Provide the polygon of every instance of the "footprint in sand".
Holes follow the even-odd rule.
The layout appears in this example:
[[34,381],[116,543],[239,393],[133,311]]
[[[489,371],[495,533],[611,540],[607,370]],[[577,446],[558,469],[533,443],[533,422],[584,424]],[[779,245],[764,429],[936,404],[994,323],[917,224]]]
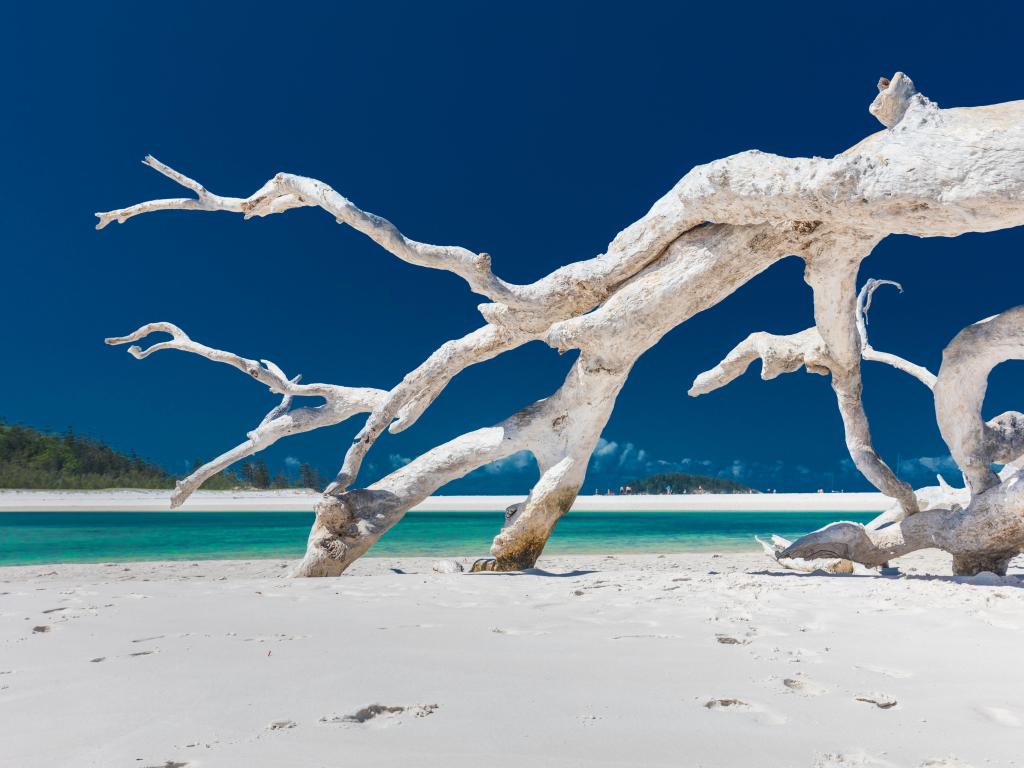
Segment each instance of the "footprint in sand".
[[954,756],[950,756],[945,758],[934,758],[926,760],[920,764],[919,768],[974,768],[969,764],[960,760]]
[[979,711],[991,721],[1002,726],[1018,728],[1024,726],[1024,719],[1017,713],[1009,709],[998,707],[980,707]]
[[854,665],[854,668],[861,670],[878,674],[895,679],[906,679],[912,677],[913,673],[908,671],[872,665]]
[[854,697],[855,701],[874,705],[880,709],[887,710],[896,707],[898,703],[895,697],[888,694],[876,692],[858,694]]
[[817,756],[814,763],[814,768],[893,768],[893,763],[875,758],[863,752],[849,754],[835,753],[825,753]]
[[749,702],[736,698],[729,698],[712,698],[703,701],[703,707],[708,710],[735,713],[740,713],[752,716],[759,723],[770,725],[780,725],[786,723],[786,717],[768,710],[756,702]]
[[728,645],[745,645],[750,643],[750,639],[742,639],[734,637],[730,635],[721,634],[717,634],[716,639],[719,644]]
[[1018,631],[1021,627],[1017,624],[1000,618],[983,611],[979,611],[975,613],[975,618],[995,628],[1013,631]]
[[399,723],[405,717],[423,718],[432,715],[440,705],[434,704],[407,706],[372,704],[358,710],[350,715],[332,715],[321,717],[319,722],[325,724],[361,725],[373,721],[375,725],[387,726]]
[[727,708],[746,709],[750,709],[750,705],[746,702],[739,699],[731,698],[722,698],[720,699],[712,699],[705,702],[704,707],[708,709],[723,709]]
[[492,627],[490,631],[494,634],[513,636],[539,636],[552,634],[547,630],[536,630],[514,629],[516,628],[509,629],[497,627]]
[[818,684],[813,681],[798,675],[798,676],[783,678],[781,682],[784,688],[788,691],[806,696],[820,696],[828,693],[828,688]]

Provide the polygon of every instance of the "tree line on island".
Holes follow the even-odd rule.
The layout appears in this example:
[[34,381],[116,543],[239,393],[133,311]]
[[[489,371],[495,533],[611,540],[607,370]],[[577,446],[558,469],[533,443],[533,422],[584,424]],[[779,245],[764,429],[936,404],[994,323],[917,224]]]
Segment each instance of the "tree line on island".
[[[117,488],[172,489],[178,478],[161,467],[139,457],[134,451],[124,454],[95,439],[78,435],[69,429],[63,434],[45,433],[30,427],[0,422],[0,488],[37,489],[78,489],[91,490]],[[299,465],[296,478],[289,478],[282,472],[272,473],[263,458],[242,462],[211,478],[206,487],[212,490],[289,488],[293,487],[322,489],[326,482],[315,468],[308,464]],[[190,471],[194,471],[203,463],[197,457]]]
[[[637,494],[690,494],[757,493],[758,491],[735,481],[723,478],[678,472],[655,474],[642,479],[632,481],[620,487],[617,493],[626,495]],[[615,496],[615,491],[611,488],[607,494]]]

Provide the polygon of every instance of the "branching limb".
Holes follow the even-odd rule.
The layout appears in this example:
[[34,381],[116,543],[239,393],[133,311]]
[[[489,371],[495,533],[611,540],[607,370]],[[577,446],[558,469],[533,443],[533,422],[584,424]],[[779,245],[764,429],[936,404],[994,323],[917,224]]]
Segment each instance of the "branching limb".
[[369,417],[366,425],[350,447],[340,474],[327,491],[336,494],[354,482],[365,454],[385,428],[397,433],[411,425],[454,375],[469,366],[540,337],[560,351],[579,348],[594,365],[610,370],[627,370],[642,352],[657,343],[664,333],[723,298],[818,233],[819,228],[801,223],[776,226],[737,227],[719,224],[693,229],[676,239],[658,261],[623,283],[597,310],[543,328],[540,333],[506,325],[487,325],[460,339],[445,343],[389,393],[385,403]]
[[[256,428],[248,433],[246,441],[199,468],[177,484],[172,499],[172,508],[180,506],[203,482],[237,461],[270,446],[282,437],[339,423],[357,413],[372,411],[383,402],[386,393],[378,389],[344,387],[325,384],[300,385],[301,376],[289,379],[277,365],[267,359],[261,363],[193,341],[184,331],[170,323],[158,322],[145,325],[127,336],[105,339],[108,345],[117,345],[138,341],[156,332],[171,334],[171,340],[156,343],[145,349],[133,344],[128,351],[135,358],[141,360],[160,350],[171,349],[193,353],[210,360],[230,365],[269,387],[271,391],[282,395],[282,402],[270,411]],[[297,396],[322,397],[326,402],[320,406],[291,410],[292,399]]]
[[912,376],[930,389],[934,388],[936,376],[922,366],[917,365],[896,355],[875,350],[868,341],[867,329],[868,315],[875,290],[882,285],[890,285],[896,287],[901,294],[904,290],[899,283],[891,280],[880,280],[871,278],[867,280],[860,290],[857,301],[857,329],[861,344],[861,355],[863,359],[885,363]]
[[874,448],[868,419],[863,406],[861,368],[861,340],[858,329],[859,320],[856,281],[860,263],[878,243],[877,236],[854,232],[849,232],[805,254],[805,281],[812,287],[815,324],[826,346],[832,385],[843,422],[846,445],[851,458],[858,469],[879,491],[899,501],[904,513],[910,516],[919,510],[911,485],[899,479]]
[[[163,210],[186,210],[223,211],[249,214],[246,208],[247,199],[221,196],[210,192],[200,183],[169,167],[152,156],[148,155],[144,158],[143,163],[196,194],[196,198],[173,198],[148,201],[124,208],[95,214],[99,220],[95,229],[102,229],[112,222],[123,223],[136,215]],[[294,196],[280,195],[273,198],[256,215],[264,215],[281,212],[287,209],[309,205]],[[263,200],[271,189],[272,181],[252,197]]]
[[[208,479],[240,460],[263,450],[284,437],[340,423],[352,415],[352,411],[336,403],[329,402],[319,406],[290,410],[283,404],[278,406],[267,415],[258,427],[248,433],[245,441],[197,469],[187,477],[177,482],[171,498],[171,508],[177,508]],[[286,395],[284,399],[288,400],[292,396]]]
[[365,455],[386,428],[392,433],[399,433],[411,426],[457,374],[469,366],[492,358],[536,338],[533,334],[492,325],[487,325],[459,339],[445,343],[417,368],[405,376],[402,382],[385,395],[379,406],[372,411],[361,431],[357,434],[347,452],[341,470],[325,492],[334,496],[346,490],[356,480]]
[[1005,464],[1018,459],[1024,452],[1024,415],[1016,412],[1005,413],[986,423],[981,414],[990,372],[997,365],[1010,359],[1024,359],[1024,306],[1019,306],[965,328],[946,346],[934,391],[937,423],[952,456],[964,474],[973,494],[982,493],[998,483],[999,479],[990,466],[995,463]]
[[758,359],[762,361],[761,379],[770,380],[782,374],[796,371],[805,366],[810,374],[828,375],[830,371],[821,337],[816,328],[810,328],[795,334],[779,335],[762,332],[752,333],[729,352],[727,356],[715,367],[698,375],[687,394],[693,397],[703,395],[724,386],[745,373],[751,363]]
[[127,336],[107,338],[104,342],[109,345],[120,345],[141,340],[154,333],[168,333],[172,339],[155,343],[144,349],[137,345],[131,346],[127,352],[140,361],[157,351],[171,349],[193,353],[210,360],[229,365],[245,373],[265,385],[273,392],[284,395],[301,396],[319,396],[326,397],[336,389],[333,385],[316,384],[312,385],[299,385],[298,380],[290,381],[275,364],[266,360],[258,362],[226,351],[215,349],[194,341],[180,328],[168,322],[155,322],[143,326]]
[[323,182],[291,174],[278,174],[248,198],[224,197],[209,192],[199,183],[149,156],[142,162],[197,194],[195,198],[179,198],[148,201],[125,208],[95,214],[100,219],[96,229],[102,229],[114,220],[120,224],[137,215],[162,210],[228,211],[243,214],[245,218],[261,217],[300,207],[317,206],[328,212],[340,223],[344,223],[365,234],[394,255],[407,262],[430,268],[446,270],[463,277],[474,291],[495,301],[512,302],[515,298],[505,283],[493,275],[490,268],[490,257],[483,253],[478,254],[457,246],[437,246],[419,242],[406,237],[388,220],[362,210]]
[[898,499],[905,511],[911,515],[917,506],[911,487],[897,480],[889,469],[874,452],[859,396],[859,379],[856,388],[836,386],[835,363],[817,329],[810,328],[796,334],[782,336],[761,332],[753,333],[731,351],[722,362],[713,368],[697,376],[689,392],[694,397],[713,391],[729,383],[743,374],[754,360],[762,359],[761,379],[768,380],[804,367],[810,372],[825,375],[832,373],[833,383],[844,424],[847,446],[855,463],[870,481],[884,493]]

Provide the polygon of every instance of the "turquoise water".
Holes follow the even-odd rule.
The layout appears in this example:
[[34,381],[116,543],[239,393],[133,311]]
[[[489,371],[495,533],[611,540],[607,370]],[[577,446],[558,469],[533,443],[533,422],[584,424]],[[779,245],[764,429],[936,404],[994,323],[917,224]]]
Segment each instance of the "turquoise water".
[[[305,512],[181,512],[31,513],[0,513],[0,565],[137,560],[295,558],[302,556],[313,515]],[[688,512],[572,512],[561,520],[545,551],[549,553],[664,553],[694,551],[755,551],[753,536],[776,533],[789,539],[839,519],[867,522],[877,513],[767,512]],[[486,556],[492,539],[504,520],[502,511],[486,512],[411,512],[373,547],[369,556]]]

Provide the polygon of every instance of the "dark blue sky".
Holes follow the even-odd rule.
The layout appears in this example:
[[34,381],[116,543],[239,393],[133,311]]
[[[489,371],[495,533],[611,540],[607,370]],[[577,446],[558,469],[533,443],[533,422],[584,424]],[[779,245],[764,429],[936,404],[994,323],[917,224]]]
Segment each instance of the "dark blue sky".
[[[211,457],[240,441],[275,401],[269,393],[233,370],[171,351],[139,363],[101,340],[158,319],[176,322],[199,341],[270,360],[306,379],[389,388],[441,343],[477,327],[476,298],[455,276],[406,265],[314,209],[248,222],[228,214],[161,212],[95,233],[93,212],[179,192],[174,185],[138,162],[150,152],[222,194],[247,196],[278,170],[316,176],[417,239],[489,251],[499,275],[516,282],[534,280],[561,264],[592,256],[694,165],[750,148],[788,155],[833,155],[881,127],[867,112],[879,76],[903,70],[942,107],[1022,99],[1019,4],[972,4],[969,12],[916,11],[910,5],[629,3],[603,10],[595,3],[304,3],[246,4],[19,5],[6,8],[1,26],[6,112],[0,131],[5,157],[0,417],[58,431],[69,426],[182,471],[194,456]],[[751,330],[794,332],[811,324],[810,298],[797,259],[778,264],[718,306],[679,328],[640,360],[620,398],[584,491],[664,468],[700,469],[779,489],[867,488],[848,468],[838,414],[826,379],[797,372],[765,384],[755,373],[699,400],[686,397],[688,384]],[[866,263],[863,275],[901,280],[907,293],[879,293],[871,325],[873,344],[937,369],[942,348],[962,326],[1021,302],[1021,231],[942,239],[889,238]],[[537,343],[461,374],[412,430],[379,441],[361,480],[464,431],[493,423],[556,388],[572,360]],[[868,363],[865,399],[879,450],[918,484],[947,453],[935,427],[930,394],[905,375]],[[293,457],[333,474],[360,419],[331,429],[282,441],[266,454],[273,467]],[[531,467],[510,462],[447,487],[447,491],[526,491]],[[986,411],[1018,407],[1024,368],[1007,365],[993,375]]]

